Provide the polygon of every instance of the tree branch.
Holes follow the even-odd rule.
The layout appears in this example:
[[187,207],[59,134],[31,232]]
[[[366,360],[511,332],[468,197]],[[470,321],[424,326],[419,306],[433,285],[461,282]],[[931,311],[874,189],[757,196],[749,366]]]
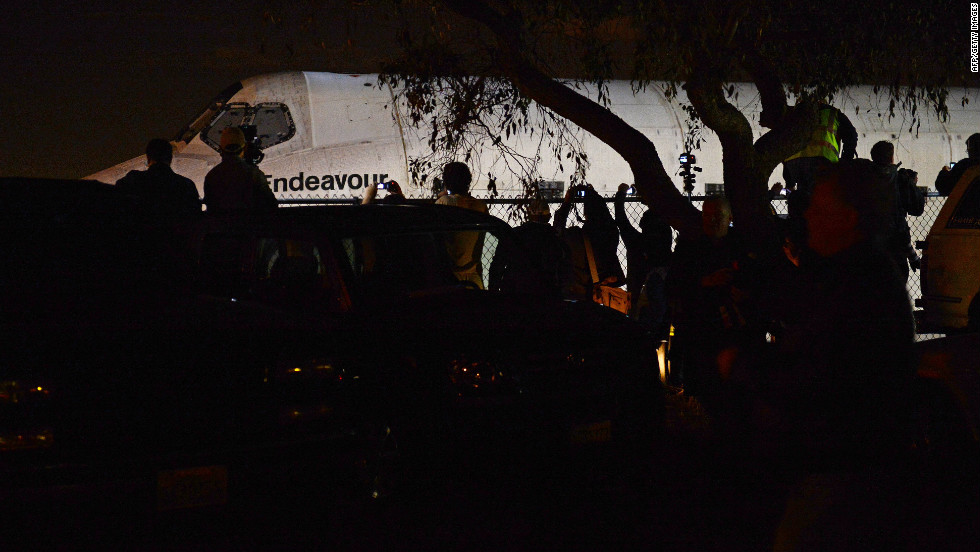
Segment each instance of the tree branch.
[[744,148],[752,144],[752,131],[749,122],[741,112],[725,99],[721,80],[707,74],[709,70],[702,68],[696,69],[693,76],[684,87],[692,105],[696,110],[703,123],[719,135],[723,148],[733,146]]
[[808,142],[816,121],[818,103],[813,102],[806,102],[788,108],[781,121],[756,141],[755,150],[758,157],[758,163],[761,168],[769,167],[770,172],[786,158],[804,148]]
[[753,49],[746,54],[743,62],[759,92],[763,109],[760,115],[760,125],[767,128],[772,128],[780,123],[785,115],[788,108],[788,103],[785,89],[772,64],[763,58],[757,50]]
[[680,192],[664,169],[655,145],[643,134],[607,109],[544,73],[527,59],[525,52],[530,50],[513,21],[492,9],[484,2],[473,0],[444,0],[447,6],[458,13],[484,25],[497,37],[502,53],[503,73],[528,97],[574,123],[617,151],[631,167],[640,196],[652,210],[663,215],[669,224],[678,230],[698,228],[700,214]]

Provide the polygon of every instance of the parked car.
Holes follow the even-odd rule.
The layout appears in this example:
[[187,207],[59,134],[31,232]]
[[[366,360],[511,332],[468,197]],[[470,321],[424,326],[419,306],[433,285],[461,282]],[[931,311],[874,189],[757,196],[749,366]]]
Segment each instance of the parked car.
[[[649,453],[663,428],[663,395],[651,340],[644,329],[621,314],[593,303],[562,301],[536,280],[506,223],[489,216],[444,206],[340,206],[285,209],[263,217],[151,220],[113,187],[93,182],[4,180],[0,180],[0,233],[6,258],[0,269],[0,336],[0,507],[22,516],[30,504],[61,513],[60,505],[114,506],[127,514],[153,517],[161,512],[219,506],[296,488],[325,499],[385,496],[427,476],[465,478],[496,472],[515,481],[532,475],[536,467],[587,452]],[[476,266],[478,282],[456,276]]]
[[980,241],[980,168],[974,167],[965,172],[950,194],[930,230],[926,240],[917,244],[923,253],[920,274],[921,299],[917,301],[917,306],[921,307],[919,333],[952,333],[964,331],[980,332]]

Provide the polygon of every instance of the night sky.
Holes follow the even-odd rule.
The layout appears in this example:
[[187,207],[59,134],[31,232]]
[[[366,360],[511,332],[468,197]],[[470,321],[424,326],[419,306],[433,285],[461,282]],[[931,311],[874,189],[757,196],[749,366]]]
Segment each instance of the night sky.
[[[142,154],[147,140],[156,136],[170,139],[216,95],[231,84],[249,76],[281,70],[311,70],[345,72],[376,72],[369,50],[377,43],[370,35],[367,14],[342,10],[319,24],[317,35],[323,42],[315,46],[311,35],[292,20],[279,27],[262,17],[267,9],[299,19],[310,12],[299,4],[264,2],[142,2],[138,3],[38,2],[15,0],[4,4],[0,25],[3,48],[0,57],[0,176],[79,178]],[[360,43],[347,44],[348,34],[362,38]]]

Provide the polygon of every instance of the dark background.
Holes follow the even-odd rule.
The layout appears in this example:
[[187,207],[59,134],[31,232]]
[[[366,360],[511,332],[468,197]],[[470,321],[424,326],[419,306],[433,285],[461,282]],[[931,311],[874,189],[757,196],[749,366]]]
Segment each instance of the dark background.
[[[15,0],[4,3],[0,22],[0,177],[18,176],[72,178],[85,176],[142,154],[147,140],[156,136],[171,139],[219,93],[233,82],[262,73],[287,70],[350,72],[377,72],[373,51],[381,51],[377,21],[368,3],[328,2],[315,13],[304,3],[160,1],[126,3],[69,1],[59,2],[34,2]],[[316,29],[306,26],[309,15],[316,15]]]

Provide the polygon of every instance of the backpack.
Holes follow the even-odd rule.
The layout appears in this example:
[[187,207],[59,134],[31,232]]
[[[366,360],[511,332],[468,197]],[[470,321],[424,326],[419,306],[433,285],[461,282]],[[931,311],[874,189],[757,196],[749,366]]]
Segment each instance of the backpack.
[[918,175],[915,171],[903,168],[899,168],[895,176],[900,199],[903,210],[909,215],[914,216],[918,216],[923,215],[925,203],[925,195],[917,186]]

